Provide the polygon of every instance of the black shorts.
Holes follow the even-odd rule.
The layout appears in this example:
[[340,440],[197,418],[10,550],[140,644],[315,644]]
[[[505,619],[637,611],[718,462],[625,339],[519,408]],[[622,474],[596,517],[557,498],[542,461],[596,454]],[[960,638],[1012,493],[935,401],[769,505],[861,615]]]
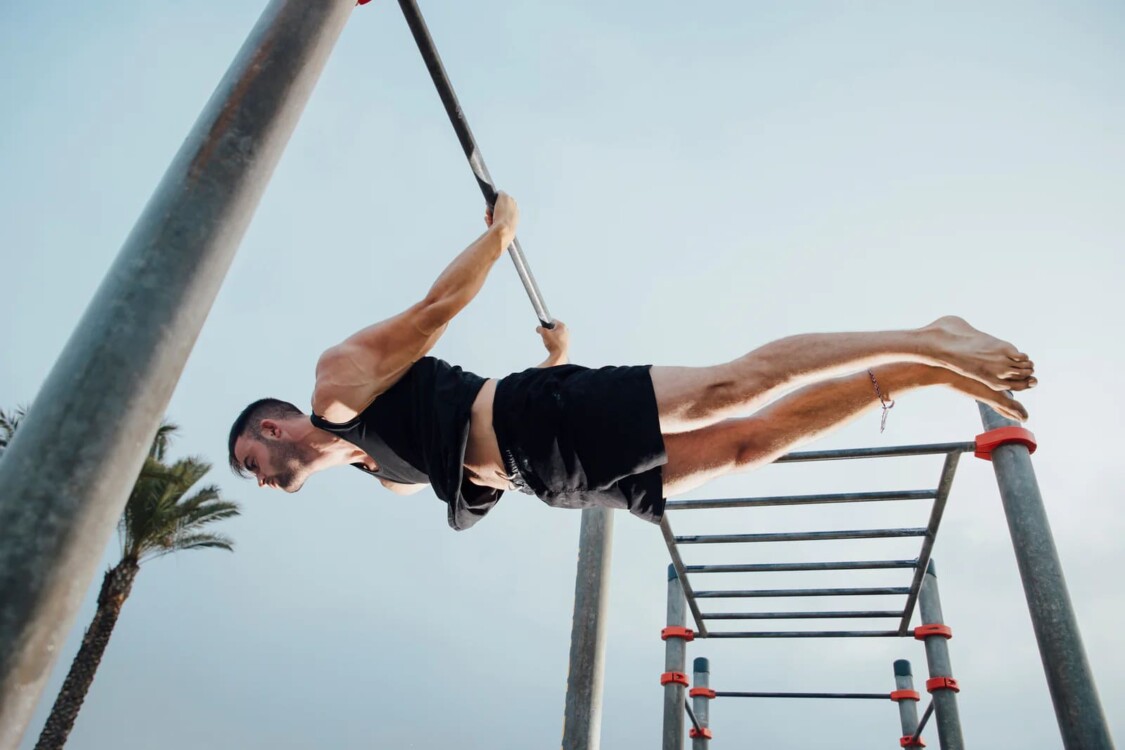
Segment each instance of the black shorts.
[[505,377],[497,385],[493,410],[493,423],[502,455],[513,485],[555,507],[580,508],[595,506],[626,509],[649,522],[659,523],[665,508],[661,468],[667,460],[649,366],[586,368],[572,364],[555,367],[531,369]]

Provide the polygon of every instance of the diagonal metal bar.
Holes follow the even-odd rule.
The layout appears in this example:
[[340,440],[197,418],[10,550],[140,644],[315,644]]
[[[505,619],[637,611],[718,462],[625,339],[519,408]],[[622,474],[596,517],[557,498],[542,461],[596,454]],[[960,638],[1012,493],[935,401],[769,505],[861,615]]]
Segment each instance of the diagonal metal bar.
[[774,463],[787,463],[866,458],[917,456],[953,453],[974,452],[976,448],[975,442],[950,443],[880,447],[814,451],[794,452],[777,459]]
[[671,558],[672,563],[675,568],[685,595],[686,600],[696,625],[697,634],[701,637],[707,637],[707,630],[688,577],[687,569],[682,560],[670,524],[667,513],[661,519],[660,528]]
[[839,531],[792,532],[747,534],[677,536],[676,541],[680,544],[756,543],[773,542],[784,542],[896,538],[925,536],[929,530],[925,527],[918,528],[882,529]]
[[[484,198],[490,206],[496,201],[497,191],[458,100],[427,27],[415,0],[399,0],[400,7],[421,54]],[[521,249],[518,238],[507,248],[539,320],[546,328],[552,328],[554,323]]]
[[850,619],[899,618],[902,614],[902,610],[892,611],[833,611],[811,612],[767,612],[745,613],[704,613],[703,618],[709,620],[779,620],[802,619]]
[[846,596],[908,595],[910,591],[909,587],[869,587],[865,588],[775,589],[749,590],[712,590],[695,592],[696,599],[709,598],[758,598],[791,597]]
[[901,634],[906,635],[915,608],[922,583],[932,552],[938,530],[942,519],[959,461],[960,452],[950,452],[944,461],[935,499],[927,526],[927,531],[922,546],[899,628]]
[[906,568],[912,568],[917,564],[917,560],[881,560],[877,561],[850,561],[828,562],[788,563],[713,565],[698,565],[686,566],[685,570],[689,573],[721,573],[833,570],[885,569]]
[[688,510],[742,508],[848,503],[888,501],[929,500],[936,498],[936,490],[907,490],[902,491],[844,493],[789,496],[774,496],[754,498],[737,498],[670,501],[666,504],[666,510]]

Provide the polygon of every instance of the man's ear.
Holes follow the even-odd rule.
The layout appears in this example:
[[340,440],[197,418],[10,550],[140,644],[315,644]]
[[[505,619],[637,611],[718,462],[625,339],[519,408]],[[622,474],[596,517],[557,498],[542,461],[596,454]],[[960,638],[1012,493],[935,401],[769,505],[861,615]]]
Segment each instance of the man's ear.
[[282,436],[283,432],[279,423],[269,418],[260,421],[260,431],[263,437],[269,439],[278,439]]

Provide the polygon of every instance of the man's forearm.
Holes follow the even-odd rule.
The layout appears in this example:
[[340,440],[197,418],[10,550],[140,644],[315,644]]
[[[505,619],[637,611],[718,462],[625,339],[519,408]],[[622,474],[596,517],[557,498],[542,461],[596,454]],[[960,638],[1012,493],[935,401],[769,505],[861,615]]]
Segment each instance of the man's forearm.
[[498,221],[454,259],[438,278],[427,294],[421,305],[419,324],[427,334],[434,332],[450,322],[480,291],[492,267],[514,239],[514,232],[507,223]]

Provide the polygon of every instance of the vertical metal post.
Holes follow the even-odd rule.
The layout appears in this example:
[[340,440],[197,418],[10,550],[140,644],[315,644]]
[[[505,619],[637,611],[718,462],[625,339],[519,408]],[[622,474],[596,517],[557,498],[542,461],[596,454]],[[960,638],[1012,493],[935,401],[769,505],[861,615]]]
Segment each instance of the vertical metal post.
[[16,748],[134,482],[185,363],[261,195],[321,71],[354,6],[354,0],[274,0],[267,7],[172,162],[60,356],[0,465],[0,749]]
[[[931,688],[927,686],[933,696],[934,714],[939,734],[939,744],[942,750],[964,750],[964,745],[955,688],[945,686]],[[944,624],[934,563],[932,559],[928,564],[919,597],[919,609],[923,624]],[[944,635],[925,635],[924,640],[930,678],[953,678],[947,639]]]
[[[663,750],[683,750],[684,740],[684,723],[685,687],[681,682],[669,681],[664,686]],[[674,566],[670,564],[668,568],[667,609],[667,626],[672,627],[683,627],[686,623],[686,602],[683,590]],[[683,675],[686,667],[686,641],[682,638],[667,638],[665,642],[666,652],[665,673]]]
[[[913,736],[917,730],[918,724],[918,714],[917,709],[918,701],[909,699],[900,699],[896,701],[898,708],[903,739]],[[903,659],[895,661],[893,666],[894,670],[896,690],[901,691],[914,691],[911,662]],[[924,746],[918,743],[899,747],[919,748]]]
[[[706,689],[710,687],[709,679],[710,675],[709,668],[709,660],[703,657],[699,657],[693,660],[693,674],[692,687]],[[701,695],[692,696],[692,710],[701,729],[706,729],[710,728],[709,713],[709,706],[711,698]],[[708,750],[710,738],[697,734],[692,740],[692,750]]]
[[[1104,750],[1114,747],[1082,642],[1081,636],[1027,447],[1009,442],[992,449],[992,460],[1038,645],[1064,746],[1068,750]],[[986,430],[1017,426],[1016,422],[1006,419],[984,404],[979,404],[982,421]]]
[[562,744],[563,750],[597,750],[600,746],[600,735],[610,568],[613,516],[609,509],[597,507],[583,510],[582,515],[575,589],[575,596]]

